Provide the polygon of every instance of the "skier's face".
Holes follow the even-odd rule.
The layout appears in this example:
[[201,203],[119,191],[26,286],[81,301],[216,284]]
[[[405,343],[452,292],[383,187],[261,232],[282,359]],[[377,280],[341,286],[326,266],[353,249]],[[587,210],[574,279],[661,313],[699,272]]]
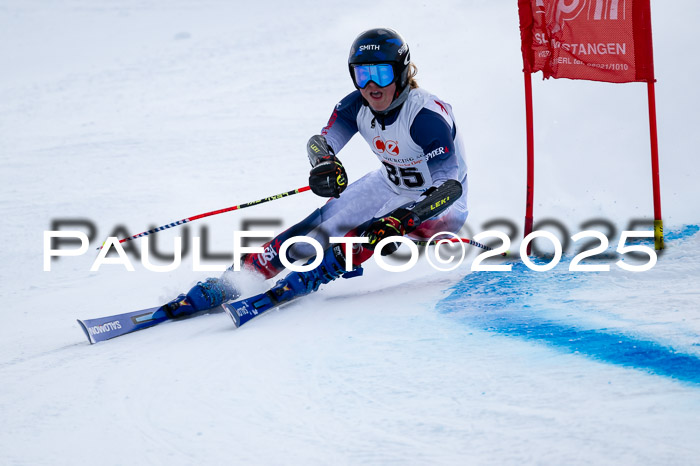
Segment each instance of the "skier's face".
[[396,84],[394,83],[382,88],[378,86],[375,82],[370,81],[364,89],[360,89],[361,94],[369,104],[373,110],[380,112],[388,108],[392,101],[396,90]]

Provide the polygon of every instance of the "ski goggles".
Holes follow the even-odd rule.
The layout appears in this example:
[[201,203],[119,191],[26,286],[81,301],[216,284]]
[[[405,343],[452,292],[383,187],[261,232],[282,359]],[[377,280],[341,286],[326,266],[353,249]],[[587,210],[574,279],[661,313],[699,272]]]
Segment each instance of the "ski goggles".
[[371,81],[375,82],[378,86],[382,88],[387,86],[394,82],[394,73],[392,65],[388,64],[374,64],[370,65],[352,65],[354,79],[355,83],[360,89],[364,89],[368,84]]

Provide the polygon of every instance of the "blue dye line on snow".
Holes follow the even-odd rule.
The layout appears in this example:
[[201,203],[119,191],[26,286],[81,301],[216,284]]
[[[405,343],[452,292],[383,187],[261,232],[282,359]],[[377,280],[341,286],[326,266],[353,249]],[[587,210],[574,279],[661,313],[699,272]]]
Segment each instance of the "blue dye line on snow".
[[670,241],[684,239],[688,238],[700,231],[700,226],[696,225],[686,225],[681,228],[677,230],[671,230],[664,234],[664,241]]
[[[566,299],[568,290],[577,285],[577,281],[585,279],[585,273],[559,272],[557,268],[545,274],[530,271],[523,263],[514,263],[512,272],[476,272],[468,275],[454,287],[450,295],[438,303],[438,310],[447,313],[459,312],[470,325],[503,335],[539,342],[573,353],[580,354],[599,361],[642,370],[658,375],[700,385],[700,357],[680,352],[656,342],[638,339],[626,334],[603,328],[593,329],[584,327],[572,318],[566,318],[566,309],[576,304]],[[697,225],[691,225],[665,234],[667,240],[685,239],[697,233],[700,229]],[[552,315],[552,310],[563,317],[553,320],[542,318],[542,314]]]

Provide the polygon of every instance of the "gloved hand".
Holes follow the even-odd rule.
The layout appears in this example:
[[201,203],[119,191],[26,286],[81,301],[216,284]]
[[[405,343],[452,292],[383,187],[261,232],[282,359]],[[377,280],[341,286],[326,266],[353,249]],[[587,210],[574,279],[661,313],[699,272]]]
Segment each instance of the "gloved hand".
[[321,162],[311,170],[309,178],[309,185],[312,191],[316,194],[323,197],[333,197],[338,198],[342,192],[347,188],[347,174],[341,162],[335,156],[328,160]]
[[309,178],[309,184],[312,191],[316,194],[323,197],[334,197],[338,198],[347,186],[347,174],[342,164],[337,158],[323,135],[313,135],[307,143],[307,151],[312,168]]
[[[379,242],[385,238],[393,236],[404,236],[417,228],[420,222],[417,216],[409,210],[404,208],[400,208],[395,210],[389,215],[373,222],[365,232],[365,236],[369,238],[369,243],[363,245],[367,248],[373,250]],[[393,247],[388,246],[383,249],[383,255],[388,255],[395,251],[398,247],[394,245]]]

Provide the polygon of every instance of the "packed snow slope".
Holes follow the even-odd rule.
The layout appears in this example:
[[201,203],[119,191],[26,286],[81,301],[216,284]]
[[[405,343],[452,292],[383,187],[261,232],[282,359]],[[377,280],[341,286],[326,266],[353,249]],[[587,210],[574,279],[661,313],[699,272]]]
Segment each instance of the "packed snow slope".
[[[567,244],[561,262],[547,273],[529,270],[518,257],[525,195],[525,124],[517,9],[515,1],[380,2],[288,2],[63,0],[54,2],[0,1],[0,264],[0,317],[0,464],[698,464],[700,453],[700,186],[697,182],[700,121],[694,29],[700,10],[696,1],[652,2],[663,209],[668,247],[651,271],[635,273],[622,270],[616,261],[639,265],[646,260],[615,252],[622,230],[649,230],[652,202],[645,86],[534,79],[536,164],[535,221]],[[410,272],[387,273],[370,260],[363,277],[336,281],[315,294],[235,329],[224,313],[170,323],[91,346],[75,321],[160,305],[214,272],[194,271],[193,238],[206,242],[205,266],[229,264],[235,229],[283,230],[324,202],[309,192],[158,233],[150,238],[162,255],[172,254],[174,237],[181,236],[189,248],[180,267],[170,272],[150,272],[138,260],[143,240],[131,243],[128,256],[136,271],[108,263],[91,273],[97,246],[110,234],[121,237],[201,213],[250,201],[307,185],[305,142],[325,124],[336,102],[353,89],[345,64],[350,43],[360,31],[381,25],[397,28],[409,42],[420,85],[452,104],[468,148],[470,216],[462,234],[471,237],[487,229],[501,230],[512,239],[510,258],[511,272],[470,272],[477,250],[470,249],[463,264],[451,272],[436,272],[423,257]],[[88,254],[54,259],[44,272],[43,234],[52,229],[85,231],[92,238]],[[573,256],[585,248],[569,237],[588,228],[602,231],[610,240],[607,252],[583,264],[608,264],[609,272],[570,272]],[[339,155],[353,180],[380,166],[363,141],[356,137]],[[247,294],[270,285],[246,280]],[[537,247],[547,253],[547,240],[537,240]]]

